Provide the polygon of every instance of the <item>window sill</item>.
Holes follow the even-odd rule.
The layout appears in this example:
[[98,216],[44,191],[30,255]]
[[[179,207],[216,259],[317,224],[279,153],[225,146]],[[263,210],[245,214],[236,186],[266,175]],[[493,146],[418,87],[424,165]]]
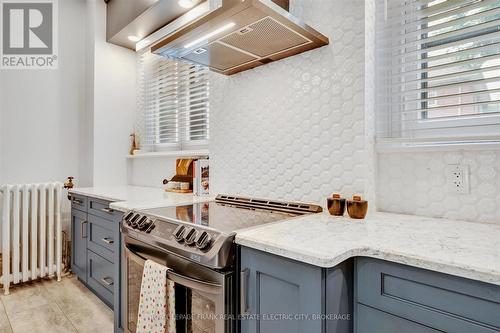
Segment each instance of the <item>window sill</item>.
[[479,140],[459,142],[453,141],[406,142],[388,141],[380,142],[376,144],[376,151],[380,153],[401,152],[421,152],[444,151],[471,150],[500,150],[500,139],[495,139],[491,140]]
[[151,158],[174,157],[180,157],[178,158],[187,157],[205,157],[209,156],[209,150],[188,150],[184,151],[173,151],[153,152],[149,152],[139,153],[135,155],[127,155],[126,158],[129,159],[146,159]]

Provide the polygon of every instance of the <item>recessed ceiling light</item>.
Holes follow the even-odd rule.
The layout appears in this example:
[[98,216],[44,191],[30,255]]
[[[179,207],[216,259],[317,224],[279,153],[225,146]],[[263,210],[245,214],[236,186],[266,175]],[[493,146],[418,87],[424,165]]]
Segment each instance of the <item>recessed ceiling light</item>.
[[232,28],[236,25],[234,22],[231,22],[201,37],[185,45],[184,48],[189,48],[202,42],[206,41],[212,37]]
[[195,0],[179,0],[178,2],[179,6],[183,7],[184,8],[189,9],[195,6]]
[[128,39],[133,42],[137,42],[141,40],[141,38],[137,36],[131,35],[127,37],[129,38]]

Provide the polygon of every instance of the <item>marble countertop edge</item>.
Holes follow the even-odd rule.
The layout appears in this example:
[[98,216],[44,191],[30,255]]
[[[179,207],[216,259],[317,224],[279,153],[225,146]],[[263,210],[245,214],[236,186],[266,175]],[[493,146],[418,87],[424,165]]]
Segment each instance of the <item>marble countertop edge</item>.
[[276,244],[263,244],[258,240],[245,237],[244,238],[236,236],[236,241],[239,245],[248,247],[265,252],[326,269],[335,267],[346,260],[357,257],[366,257],[383,260],[446,274],[470,279],[493,284],[500,285],[500,272],[492,270],[485,269],[481,267],[466,266],[460,263],[455,265],[451,262],[446,262],[429,258],[420,258],[411,254],[401,253],[394,251],[384,250],[371,246],[355,245],[351,248],[337,251],[336,252],[319,254],[301,250],[303,252],[299,254],[297,249],[293,249],[280,247]]
[[128,185],[126,186],[108,186],[85,188],[74,188],[69,191],[70,194],[80,195],[108,201],[110,201],[110,208],[123,212],[134,210],[146,209],[169,206],[176,206],[208,201],[214,200],[215,196],[195,196],[191,193],[186,194],[166,192],[161,188]]
[[[98,199],[106,201],[120,202],[125,201],[125,198],[117,197],[119,196],[114,196],[98,194],[92,194],[92,197]],[[82,191],[74,190],[72,190],[68,193],[73,194],[85,196],[90,196],[89,194]]]

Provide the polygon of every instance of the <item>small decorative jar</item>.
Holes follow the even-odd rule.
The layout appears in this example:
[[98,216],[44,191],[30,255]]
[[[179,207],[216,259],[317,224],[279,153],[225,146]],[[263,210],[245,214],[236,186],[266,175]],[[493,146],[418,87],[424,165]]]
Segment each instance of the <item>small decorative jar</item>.
[[340,194],[333,194],[332,196],[327,198],[327,200],[328,210],[331,215],[338,216],[343,216],[345,211],[346,204],[346,200],[345,198],[341,198]]
[[354,219],[364,219],[366,216],[368,209],[368,202],[364,200],[362,200],[361,196],[354,196],[352,200],[347,200],[347,210],[350,217]]

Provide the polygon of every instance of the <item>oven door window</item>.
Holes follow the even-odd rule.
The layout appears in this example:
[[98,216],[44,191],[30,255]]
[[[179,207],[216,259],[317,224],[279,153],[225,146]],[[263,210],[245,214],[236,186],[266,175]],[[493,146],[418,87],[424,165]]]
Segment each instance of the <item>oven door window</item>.
[[216,295],[204,294],[195,290],[190,289],[176,283],[176,316],[177,320],[176,325],[177,329],[177,333],[183,332],[190,333],[213,333],[224,332],[223,319],[224,309],[220,309],[219,299],[221,295]]
[[138,262],[127,258],[127,270],[128,274],[127,281],[127,326],[129,332],[136,332],[140,295],[141,286],[143,270],[144,266]]

